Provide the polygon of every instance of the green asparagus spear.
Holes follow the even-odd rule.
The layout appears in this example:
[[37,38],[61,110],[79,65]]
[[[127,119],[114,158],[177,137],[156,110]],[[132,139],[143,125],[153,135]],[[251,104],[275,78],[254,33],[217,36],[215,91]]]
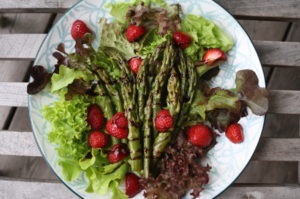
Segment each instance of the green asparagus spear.
[[[114,113],[113,106],[112,107],[112,102],[104,87],[102,82],[100,80],[98,76],[96,76],[97,78],[98,83],[94,91],[98,93],[100,98],[102,98],[102,100],[98,101],[101,103],[99,104],[102,111],[103,111],[106,118],[110,118],[113,117]],[[117,138],[113,137],[112,138],[112,144],[118,144],[120,142]]]
[[124,101],[125,113],[127,117],[128,121],[128,127],[129,131],[128,138],[128,145],[130,152],[130,158],[129,163],[132,170],[136,172],[140,172],[142,168],[142,152],[140,136],[139,125],[138,110],[138,106],[135,106],[137,97],[136,88],[135,79],[132,73],[129,69],[127,64],[120,53],[118,51],[111,48],[104,48],[105,52],[117,62],[122,72],[122,76],[120,84],[121,86],[121,91],[123,95]]
[[[168,91],[167,103],[169,111],[172,116],[174,121],[176,121],[176,119],[180,111],[180,106],[181,108],[180,101],[180,97],[179,99],[180,93],[180,83],[179,78],[175,70],[176,69],[173,69],[170,76],[168,83],[167,89]],[[160,132],[156,138],[155,138],[153,150],[153,157],[155,163],[157,160],[168,145],[170,143],[171,139],[171,135],[174,129],[175,128],[173,128],[166,132]]]
[[123,107],[122,98],[118,89],[117,85],[113,83],[110,79],[108,74],[107,73],[104,69],[100,67],[96,67],[96,72],[100,75],[98,75],[101,80],[105,83],[105,86],[107,90],[111,97],[113,103],[116,107],[115,108],[117,112],[121,112],[124,110]]
[[[152,130],[151,126],[153,126],[154,122],[154,118],[161,107],[160,106],[161,94],[162,88],[168,77],[171,70],[172,70],[174,57],[174,49],[171,43],[169,42],[166,49],[165,49],[163,61],[160,71],[156,77],[154,83],[153,87],[149,95],[145,109],[145,113],[144,134],[144,177],[147,178],[149,177],[150,161],[151,156],[152,152],[151,145],[151,130]],[[157,136],[153,135],[154,139]],[[155,128],[154,130],[153,128],[153,134],[154,132]]]
[[[174,49],[171,43],[169,42],[164,52],[164,55],[162,65],[160,70],[154,81],[152,90],[151,92],[153,93],[153,97],[152,110],[153,108],[152,119],[153,123],[158,112],[160,111],[161,107],[161,99],[162,89],[172,69],[174,62],[175,54]],[[153,133],[155,138],[157,136],[157,132],[154,128],[154,132]]]
[[136,79],[136,85],[138,93],[138,99],[139,117],[142,122],[144,119],[144,111],[145,103],[148,91],[146,83],[147,83],[146,78],[147,80],[147,69],[149,61],[149,56],[147,56],[143,61],[139,69]]

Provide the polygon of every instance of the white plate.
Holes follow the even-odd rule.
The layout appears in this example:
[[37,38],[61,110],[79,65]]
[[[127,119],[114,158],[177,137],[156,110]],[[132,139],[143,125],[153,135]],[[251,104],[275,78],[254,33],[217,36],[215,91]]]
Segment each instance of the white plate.
[[[212,81],[213,86],[220,86],[224,88],[229,88],[234,87],[235,74],[238,70],[245,69],[251,69],[258,75],[260,86],[265,87],[265,82],[261,65],[259,59],[251,41],[248,36],[237,21],[226,11],[221,6],[210,0],[167,0],[168,4],[175,3],[179,3],[183,6],[184,13],[190,13],[203,16],[219,25],[225,31],[234,39],[235,45],[228,55],[229,59],[221,68],[219,75]],[[201,199],[207,199],[215,197],[222,192],[240,175],[252,156],[260,138],[264,121],[264,117],[255,115],[251,113],[247,116],[239,121],[244,128],[245,140],[242,144],[235,145],[228,141],[223,134],[217,140],[218,143],[208,154],[207,162],[213,167],[209,174],[210,178],[210,182],[201,193]],[[80,19],[86,22],[91,29],[98,35],[99,31],[99,27],[97,23],[101,17],[112,18],[109,14],[109,10],[103,7],[114,0],[86,0],[80,2],[74,6],[66,13],[52,29],[44,41],[36,57],[34,65],[42,65],[52,70],[55,63],[52,54],[59,43],[63,42],[69,52],[73,50],[74,42],[70,34],[70,29],[71,25],[76,19]],[[37,142],[44,157],[57,175],[72,191],[82,198],[93,199],[110,198],[109,194],[105,196],[100,196],[96,194],[89,194],[84,191],[87,186],[87,181],[83,173],[77,180],[71,182],[67,182],[63,180],[60,166],[57,163],[58,158],[54,145],[48,142],[47,136],[50,130],[49,124],[43,117],[40,110],[46,105],[56,100],[56,97],[51,95],[49,91],[44,91],[36,95],[29,97],[29,110],[33,131]],[[143,198],[141,194],[135,198]],[[191,198],[188,194],[185,198]]]

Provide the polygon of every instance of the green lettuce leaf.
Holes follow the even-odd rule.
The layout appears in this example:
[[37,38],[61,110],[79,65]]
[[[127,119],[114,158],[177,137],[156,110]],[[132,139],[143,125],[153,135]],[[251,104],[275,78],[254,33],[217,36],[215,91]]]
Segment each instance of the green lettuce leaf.
[[124,179],[125,176],[127,171],[128,171],[128,164],[126,163],[122,164],[122,165],[112,172],[107,174],[103,174],[103,170],[102,169],[100,170],[99,168],[91,167],[87,170],[86,171],[86,175],[89,181],[89,184],[87,189],[85,190],[88,192],[97,192],[97,193],[102,195],[107,193],[108,190],[111,183],[112,182],[118,180],[118,181]]
[[60,159],[58,162],[62,169],[62,174],[65,180],[68,181],[72,181],[76,179],[80,175],[82,171],[77,162],[73,159],[65,158],[67,159]]
[[127,199],[128,197],[125,193],[120,190],[118,186],[119,186],[119,183],[116,181],[112,181],[110,185],[110,189],[112,190],[112,195],[111,199]]
[[124,57],[128,60],[131,58],[136,56],[135,53],[135,49],[138,49],[138,43],[136,42],[130,43],[125,37],[122,24],[116,22],[114,23],[107,23],[107,20],[103,17],[100,22],[101,36],[100,48],[107,47],[113,48],[123,54]]
[[103,167],[103,174],[107,174],[112,172],[116,169],[121,165],[124,164],[124,161],[121,161],[113,164],[109,164]]
[[232,39],[221,29],[217,25],[203,17],[189,14],[182,20],[182,31],[186,33],[192,37],[192,43],[185,51],[187,55],[192,57],[195,60],[201,60],[204,51],[203,48],[218,48],[226,52],[232,48],[234,44]]
[[51,92],[54,92],[66,87],[70,84],[76,79],[82,78],[85,79],[89,79],[93,78],[89,76],[88,73],[81,70],[79,70],[71,69],[63,65],[59,66],[59,72],[58,74],[56,73],[53,74],[51,80]]
[[162,36],[157,33],[157,29],[152,29],[152,30],[148,32],[142,40],[141,42],[141,46],[139,51],[138,54],[139,55],[142,57],[144,57],[149,54],[153,53],[156,47],[157,47],[168,40],[170,37],[170,33],[163,36]]

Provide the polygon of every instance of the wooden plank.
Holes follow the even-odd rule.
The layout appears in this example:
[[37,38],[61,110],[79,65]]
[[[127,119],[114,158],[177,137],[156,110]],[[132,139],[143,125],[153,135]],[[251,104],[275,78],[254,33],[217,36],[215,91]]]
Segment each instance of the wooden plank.
[[45,158],[39,157],[19,156],[1,155],[0,158],[0,176],[3,177],[12,178],[23,179],[27,179],[28,181],[34,179],[52,181],[59,181],[58,179],[51,168],[44,159]]
[[0,198],[5,199],[40,199],[44,198],[51,199],[78,199],[78,197],[73,193],[64,185],[60,183],[42,182],[25,182],[21,181],[1,180],[0,178]]
[[[300,138],[296,138],[290,139],[286,138],[263,138],[258,147],[256,151],[253,160],[276,161],[298,161],[300,158]],[[0,138],[1,142],[0,149],[0,154],[3,155],[29,156],[42,156],[38,150],[32,133],[26,132],[2,131],[0,131]]]
[[286,183],[284,184],[298,183],[298,176],[296,175],[298,171],[298,165],[294,162],[272,161],[259,161],[251,160],[245,169],[238,178],[235,182],[236,183],[277,183],[281,184]]
[[235,15],[236,17],[252,19],[257,19],[257,18],[261,19],[276,20],[299,20],[300,16],[300,0],[257,0],[214,0]]
[[[230,12],[237,17],[244,18],[249,18],[277,20],[299,20],[300,16],[299,10],[300,8],[300,0],[284,0],[286,1],[278,0],[229,0],[214,0],[220,4],[226,9]],[[37,0],[16,0],[12,1],[0,0],[0,12],[51,12],[55,13],[60,12],[64,12],[77,2],[79,0],[70,0],[66,1],[58,0],[43,1]]]
[[[27,14],[18,13],[20,14],[8,14],[0,14],[0,35],[5,34],[9,34],[40,33],[45,31],[50,19],[51,14],[41,14],[37,13],[31,14],[25,13]],[[0,82],[22,82],[27,75],[27,71],[30,65],[30,61],[23,61],[5,60],[7,61],[0,60]],[[0,107],[0,129],[7,128],[8,124],[9,124],[10,116],[12,116],[12,111],[11,107]],[[4,46],[2,41],[1,45],[1,51],[3,50],[2,46]],[[32,21],[34,21],[35,26],[32,26]],[[19,46],[16,47],[19,48]]]
[[40,151],[39,151],[34,139],[33,134],[28,132],[24,132],[4,131],[0,131],[0,141],[1,139],[0,153],[1,155],[5,155],[26,156],[35,156],[40,157],[41,155]]
[[245,199],[281,199],[285,198],[292,199],[298,199],[300,195],[300,187],[298,184],[285,186],[274,185],[274,186],[270,185],[266,185],[256,184],[257,185],[244,186],[238,185],[232,186],[217,198],[218,199],[226,199],[230,198]]
[[289,114],[299,114],[300,112],[300,91],[295,91],[275,90],[271,90],[270,93],[270,98],[269,113]]
[[[275,90],[271,90],[270,93],[270,102],[269,113],[292,114],[300,114],[300,104],[298,103],[300,100],[300,91],[293,91]],[[27,102],[28,100],[26,90],[27,83],[4,83],[0,82],[0,106],[17,106],[17,107],[21,106],[25,107],[28,105]]]
[[254,44],[261,61],[264,65],[271,66],[281,66],[288,67],[295,66],[300,67],[300,60],[299,56],[300,52],[300,42],[278,42],[280,41],[275,42],[271,41],[255,41]]
[[28,106],[27,84],[28,83],[14,83],[0,82],[0,105],[3,106],[9,106],[24,107]]
[[1,53],[0,57],[8,59],[30,60],[31,60],[35,57],[40,46],[45,36],[44,34],[2,34],[0,38],[1,48]]
[[258,147],[253,157],[253,160],[274,161],[298,161],[300,158],[300,138],[262,138],[260,142]]
[[[295,66],[300,67],[300,59],[296,56],[300,54],[300,42],[289,42],[271,41],[255,41],[255,46],[257,49],[261,59],[263,65],[274,66]],[[0,59],[11,60],[32,60],[34,59],[39,48],[46,35],[44,34],[20,34],[16,35],[14,34],[8,35],[0,35],[0,43],[4,43],[3,49],[0,53]]]

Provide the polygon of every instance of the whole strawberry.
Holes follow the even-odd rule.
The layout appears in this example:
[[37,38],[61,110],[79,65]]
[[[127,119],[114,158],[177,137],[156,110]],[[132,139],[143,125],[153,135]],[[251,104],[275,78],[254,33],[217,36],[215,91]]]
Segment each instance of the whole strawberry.
[[104,118],[103,114],[100,109],[98,105],[94,104],[93,104],[89,106],[87,112],[87,121],[89,125],[90,125],[93,130],[100,130],[102,127],[104,123]]
[[110,135],[119,139],[127,138],[128,134],[128,121],[126,117],[124,112],[120,112],[116,114],[108,121],[108,122],[106,125],[106,129],[107,131]]
[[129,198],[131,198],[138,194],[141,190],[141,187],[139,183],[139,177],[132,173],[128,173],[126,174],[125,183],[126,189],[125,191]]
[[227,60],[227,56],[226,55],[222,50],[218,49],[211,49],[207,51],[204,55],[202,61],[204,63],[211,66],[216,64],[218,65],[226,61]]
[[191,127],[187,130],[188,139],[191,144],[195,146],[202,147],[208,147],[212,141],[213,137],[211,130],[206,126],[204,125],[195,125]]
[[109,140],[108,135],[107,135],[100,131],[92,131],[89,135],[88,140],[88,144],[89,142],[90,147],[95,148],[102,148],[106,146],[108,144]]
[[126,144],[115,144],[112,148],[108,155],[108,159],[111,164],[116,163],[127,157],[129,154],[129,150]]
[[146,32],[146,31],[143,27],[134,25],[130,25],[130,27],[129,25],[126,31],[126,37],[129,42],[131,42],[135,41],[145,34]]
[[173,119],[169,111],[167,110],[162,110],[156,115],[155,122],[155,126],[156,130],[160,132],[164,132],[170,129],[173,125]]
[[232,142],[236,144],[236,143],[240,143],[243,142],[244,138],[242,126],[240,124],[236,123],[237,124],[232,124],[226,129],[226,133],[225,134],[228,139]]
[[134,57],[130,59],[129,62],[130,69],[136,74],[138,73],[139,69],[140,66],[143,60],[144,59],[142,59],[139,57]]
[[80,20],[76,20],[72,25],[71,32],[71,34],[74,40],[78,38],[83,38],[86,33],[91,33],[91,31],[84,22]]
[[174,32],[173,35],[173,39],[177,45],[181,47],[183,49],[187,48],[187,46],[188,48],[192,40],[192,38],[188,35],[182,32],[176,31],[178,32]]

